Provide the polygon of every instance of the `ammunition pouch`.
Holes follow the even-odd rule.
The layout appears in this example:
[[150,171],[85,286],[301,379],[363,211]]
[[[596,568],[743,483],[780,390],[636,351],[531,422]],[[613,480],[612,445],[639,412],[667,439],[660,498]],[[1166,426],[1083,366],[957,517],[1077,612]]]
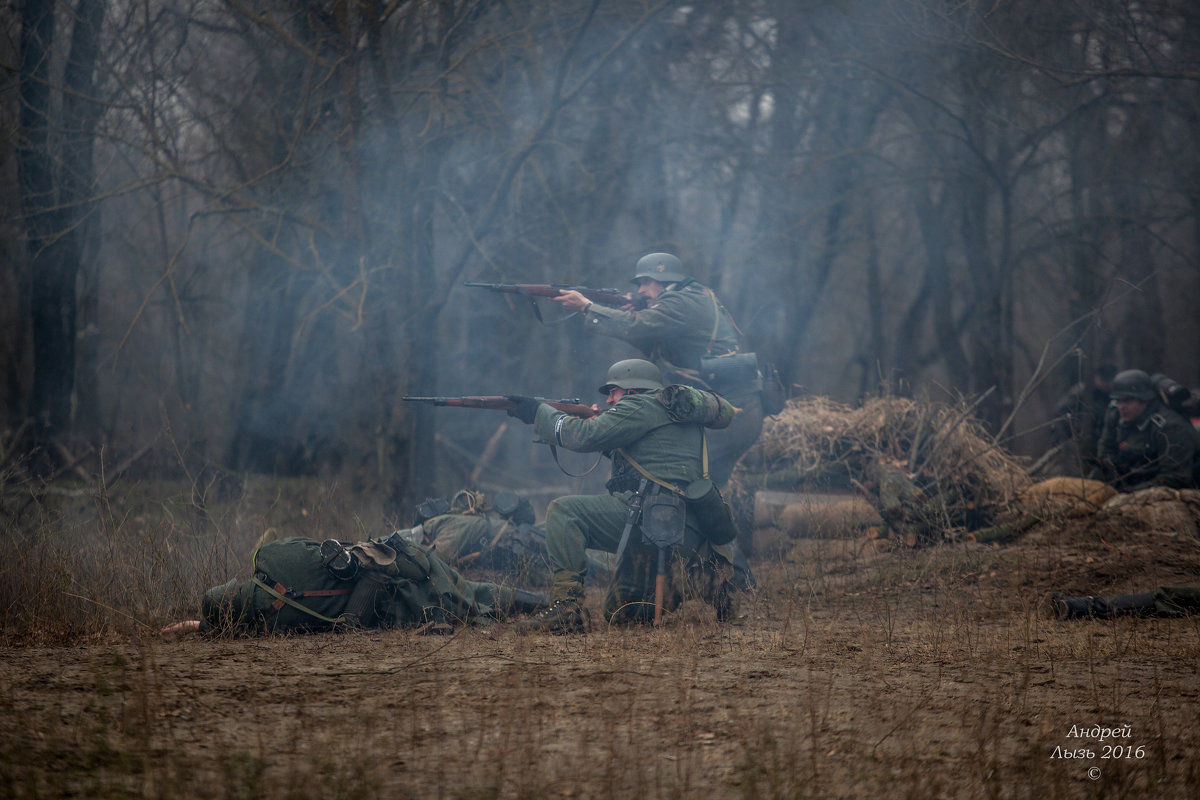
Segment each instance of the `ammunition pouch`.
[[684,539],[686,516],[686,506],[684,498],[672,492],[662,491],[655,485],[643,502],[640,527],[645,541],[661,549],[682,546]]
[[613,473],[605,485],[606,490],[611,494],[616,494],[638,490],[642,477],[619,451],[612,454],[612,467]]
[[639,476],[634,473],[614,476],[606,482],[605,487],[610,494],[618,494],[623,492],[636,491],[640,482]]
[[700,359],[700,376],[708,386],[718,393],[727,394],[740,390],[747,391],[761,391],[762,385],[759,375],[758,359],[756,353],[743,353],[715,357],[705,356]]
[[689,483],[684,493],[688,510],[692,513],[704,538],[716,545],[728,544],[737,538],[738,530],[732,511],[711,480],[703,478]]

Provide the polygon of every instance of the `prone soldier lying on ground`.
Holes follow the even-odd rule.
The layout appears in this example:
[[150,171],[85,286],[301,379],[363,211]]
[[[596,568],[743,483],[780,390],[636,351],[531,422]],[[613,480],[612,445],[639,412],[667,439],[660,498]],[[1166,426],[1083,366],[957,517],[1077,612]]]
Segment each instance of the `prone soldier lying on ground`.
[[[530,500],[504,489],[493,493],[462,489],[450,499],[441,498],[429,499],[418,505],[412,528],[398,532],[406,541],[424,546],[453,567],[469,572],[496,572],[525,585],[547,585],[549,567],[544,526],[538,524]],[[601,580],[607,580],[611,573],[611,564],[589,552],[590,573]]]
[[172,639],[189,633],[266,633],[327,631],[337,628],[459,625],[481,618],[501,619],[538,610],[548,605],[546,596],[502,585],[468,580],[428,549],[393,534],[385,538],[354,543],[293,537],[264,544],[254,555],[250,580],[235,579],[206,591],[201,604],[201,618],[167,625],[160,633]]
[[1151,592],[1105,597],[1089,596],[1073,597],[1053,591],[1047,596],[1044,609],[1047,615],[1061,620],[1087,618],[1106,619],[1118,616],[1142,616],[1181,617],[1200,613],[1200,586],[1158,586]]

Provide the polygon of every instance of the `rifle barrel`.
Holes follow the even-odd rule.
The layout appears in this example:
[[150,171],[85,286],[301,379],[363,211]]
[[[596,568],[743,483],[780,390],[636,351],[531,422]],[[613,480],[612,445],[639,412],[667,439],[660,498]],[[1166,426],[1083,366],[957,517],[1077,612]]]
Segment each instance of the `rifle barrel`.
[[[490,396],[405,396],[400,399],[409,402],[423,402],[438,406],[444,406],[506,410],[514,407],[515,403],[503,395],[492,395]],[[541,397],[532,397],[538,402],[547,404],[558,410],[571,415],[583,418],[589,418],[599,413],[589,406],[583,405],[580,398],[567,398],[555,400]]]
[[645,308],[647,304],[645,298],[639,295],[632,295],[615,288],[597,288],[564,284],[502,283],[492,283],[468,281],[463,284],[468,287],[488,289],[492,291],[527,295],[528,296],[553,298],[565,291],[576,291],[595,302],[614,307],[630,305],[639,310]]

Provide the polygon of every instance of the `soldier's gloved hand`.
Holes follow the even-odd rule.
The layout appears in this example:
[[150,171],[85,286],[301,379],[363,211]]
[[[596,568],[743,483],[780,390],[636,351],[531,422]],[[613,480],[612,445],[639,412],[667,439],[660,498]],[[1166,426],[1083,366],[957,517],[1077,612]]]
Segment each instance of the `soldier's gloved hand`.
[[513,395],[506,398],[515,404],[513,407],[507,410],[508,416],[514,417],[527,424],[532,424],[535,419],[538,407],[541,403],[532,397]]

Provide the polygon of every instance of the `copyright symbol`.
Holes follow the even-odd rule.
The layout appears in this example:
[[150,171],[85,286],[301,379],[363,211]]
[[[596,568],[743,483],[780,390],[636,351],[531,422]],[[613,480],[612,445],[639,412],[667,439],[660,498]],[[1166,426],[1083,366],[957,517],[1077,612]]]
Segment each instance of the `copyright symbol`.
[[1088,778],[1092,780],[1098,780],[1101,776],[1101,772],[1100,768],[1096,767],[1090,767],[1087,773]]

